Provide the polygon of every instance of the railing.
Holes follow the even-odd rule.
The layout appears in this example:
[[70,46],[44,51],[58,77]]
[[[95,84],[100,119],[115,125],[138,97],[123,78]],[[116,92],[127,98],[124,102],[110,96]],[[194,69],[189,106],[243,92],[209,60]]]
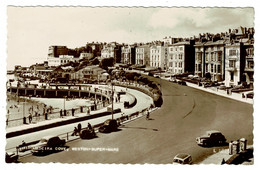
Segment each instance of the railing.
[[[31,154],[31,150],[34,144],[38,143],[41,140],[34,140],[36,141],[32,141],[25,143],[23,143],[15,147],[8,148],[7,147],[6,152],[14,152],[21,157]],[[145,108],[145,109],[133,113],[128,115],[123,115],[120,117],[116,119],[119,126],[120,128],[120,125],[136,119],[141,117],[145,115],[146,114],[145,112],[149,109],[153,109],[151,108]],[[72,135],[74,131],[68,131],[68,132],[56,135],[61,139],[65,139],[67,143],[68,142],[72,142],[71,141],[79,139],[80,137],[81,136],[77,135],[72,136]],[[104,123],[94,124],[93,128],[96,133],[98,133],[98,128],[103,125],[103,124]],[[82,130],[87,129],[87,126],[86,128],[82,128]]]

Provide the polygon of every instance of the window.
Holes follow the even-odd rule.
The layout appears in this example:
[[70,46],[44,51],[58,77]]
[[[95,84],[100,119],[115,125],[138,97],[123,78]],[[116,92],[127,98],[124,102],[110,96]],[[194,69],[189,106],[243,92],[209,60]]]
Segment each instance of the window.
[[217,65],[217,70],[218,68],[217,72],[220,73],[221,73],[221,66],[219,65]]
[[201,64],[198,64],[198,71],[201,71]]
[[205,72],[208,72],[208,64],[206,62],[205,67]]
[[254,62],[252,61],[248,61],[248,68],[253,69],[254,67]]
[[178,62],[175,62],[175,67],[178,67]]
[[235,60],[229,60],[229,67],[234,68],[235,66]]
[[212,63],[211,66],[211,72],[214,72],[214,67]]
[[236,50],[229,50],[229,56],[236,56]]
[[221,62],[221,53],[218,53],[218,61]]
[[217,72],[217,69],[215,68],[217,68],[215,64],[214,67],[214,72]]
[[234,72],[231,72],[230,75],[230,80],[233,81],[234,79]]

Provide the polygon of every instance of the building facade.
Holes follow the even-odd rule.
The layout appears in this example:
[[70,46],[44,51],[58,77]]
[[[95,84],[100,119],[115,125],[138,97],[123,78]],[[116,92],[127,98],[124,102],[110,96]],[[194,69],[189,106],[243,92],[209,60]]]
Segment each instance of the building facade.
[[205,73],[204,69],[205,57],[205,53],[204,46],[205,42],[199,42],[194,45],[195,49],[195,68],[194,75],[196,75],[200,77],[204,77]]
[[150,48],[150,66],[156,68],[161,68],[161,69],[165,68],[166,65],[165,60],[165,48],[167,48],[161,45],[152,45]]
[[238,43],[230,43],[226,44],[226,50],[225,69],[225,86],[229,87],[238,85],[242,82],[241,81],[243,70],[244,61],[242,53],[242,45],[239,41]]
[[135,60],[136,58],[135,62],[137,65],[141,65],[150,66],[150,46],[148,45],[142,45],[137,47],[136,48],[136,55]]
[[124,45],[126,46],[122,46],[121,49],[121,63],[126,64],[135,64],[135,53],[136,49],[135,51],[136,46]]
[[169,53],[168,57],[169,61],[168,60],[169,66],[168,71],[174,74],[181,74],[187,72],[194,72],[194,47],[193,45],[194,41],[190,42],[184,41],[186,42],[179,42],[172,45],[168,47],[168,51]]
[[210,75],[211,80],[214,81],[223,81],[225,78],[225,41],[223,40],[218,40],[220,41],[212,42],[214,41],[209,41],[204,44],[204,48],[205,52],[204,51],[205,57],[204,55],[205,59],[204,68],[205,68],[204,73],[206,73],[202,76],[205,76],[206,74]]
[[79,58],[75,58],[74,56],[70,55],[61,55],[57,58],[58,57],[49,57],[47,58],[48,62],[48,65],[51,66],[57,66],[66,64],[70,62],[71,61],[73,61],[74,62],[79,60]]
[[101,51],[101,59],[106,58],[114,57],[112,58],[114,58],[116,63],[119,63],[121,60],[121,45],[115,42],[114,42],[104,45],[102,50]]
[[48,53],[48,57],[59,57],[61,55],[68,55],[68,51],[69,51],[67,47],[65,46],[50,46],[49,49]]
[[82,52],[81,54],[80,52],[80,56],[79,59],[88,59],[88,60],[94,57],[93,53]]
[[250,86],[250,88],[253,88],[253,84],[254,80],[253,75],[254,77],[254,44],[253,46],[254,42],[252,41],[250,41],[244,44],[245,56],[245,66],[244,73],[246,84]]

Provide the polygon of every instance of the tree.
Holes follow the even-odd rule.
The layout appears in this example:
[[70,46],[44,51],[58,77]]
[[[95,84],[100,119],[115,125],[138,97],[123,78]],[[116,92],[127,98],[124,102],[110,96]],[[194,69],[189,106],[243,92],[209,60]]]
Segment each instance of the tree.
[[102,59],[100,63],[99,64],[100,67],[107,70],[109,68],[107,67],[112,67],[114,64],[114,58],[112,57],[108,58],[106,58]]
[[96,58],[95,58],[91,61],[92,65],[97,65],[101,62]]

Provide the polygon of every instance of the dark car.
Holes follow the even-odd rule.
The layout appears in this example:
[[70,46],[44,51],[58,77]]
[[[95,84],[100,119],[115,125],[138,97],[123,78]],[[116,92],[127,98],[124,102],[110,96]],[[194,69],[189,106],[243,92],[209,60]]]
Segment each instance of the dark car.
[[247,98],[253,98],[254,97],[254,93],[253,92],[249,92],[251,93],[246,94]]
[[102,126],[99,127],[99,132],[104,133],[109,133],[117,130],[118,128],[118,124],[116,120],[114,119],[109,119],[105,121]]
[[5,159],[6,163],[14,163],[18,162],[18,158],[19,156],[14,153],[10,153],[6,152]]
[[47,136],[45,137],[44,137],[36,144],[32,146],[32,148],[31,152],[34,154],[38,154],[48,152],[54,152],[60,150],[62,150],[58,147],[62,147],[64,146],[66,142],[65,139],[61,139],[57,136]]
[[152,76],[153,77],[154,76],[152,72],[151,74],[149,71],[148,76]]
[[183,85],[187,85],[185,81],[181,80],[177,82],[178,84]]
[[196,141],[198,145],[206,146],[213,145],[217,145],[224,144],[226,141],[226,139],[224,135],[220,132],[215,130],[210,130],[212,131],[207,131],[206,134],[200,137],[196,138]]
[[81,130],[80,134],[80,138],[83,139],[90,139],[96,137],[96,133],[95,133],[94,129],[85,129]]

